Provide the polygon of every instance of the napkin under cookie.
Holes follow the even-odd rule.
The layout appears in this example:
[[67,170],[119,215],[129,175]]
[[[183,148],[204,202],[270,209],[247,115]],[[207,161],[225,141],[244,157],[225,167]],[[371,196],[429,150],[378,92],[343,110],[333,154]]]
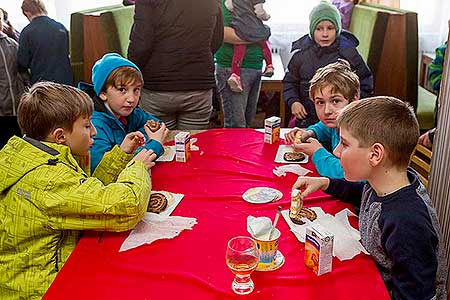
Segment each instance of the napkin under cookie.
[[346,209],[339,212],[334,216],[326,213],[319,207],[312,207],[309,208],[315,211],[317,215],[317,219],[312,222],[305,218],[304,217],[305,225],[300,225],[294,224],[290,219],[289,214],[289,210],[282,211],[282,215],[291,229],[291,230],[300,242],[305,242],[306,227],[312,223],[319,224],[334,235],[334,239],[333,256],[338,257],[341,261],[350,259],[362,252],[368,255],[368,253],[360,242],[360,235],[359,231],[351,226],[348,220],[348,216],[356,216],[350,210]]
[[132,249],[145,244],[149,244],[160,239],[170,239],[178,235],[185,229],[191,230],[194,225],[197,224],[196,218],[192,218],[177,216],[164,216],[152,213],[147,213],[144,217],[129,234],[129,235],[123,243],[119,251],[120,252]]

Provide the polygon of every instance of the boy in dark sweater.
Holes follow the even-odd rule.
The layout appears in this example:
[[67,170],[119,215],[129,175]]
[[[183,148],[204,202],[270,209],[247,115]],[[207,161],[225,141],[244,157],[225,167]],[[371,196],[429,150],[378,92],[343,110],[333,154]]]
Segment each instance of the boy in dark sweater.
[[446,279],[445,260],[438,222],[435,211],[425,188],[414,171],[408,168],[409,158],[417,143],[419,135],[418,123],[412,108],[406,103],[392,97],[374,97],[351,103],[346,107],[338,118],[338,126],[340,130],[340,143],[334,152],[340,159],[345,179],[299,177],[293,187],[303,189],[302,198],[319,189],[350,203],[360,208],[359,223],[362,244],[374,259],[392,298],[396,300],[403,299],[414,300],[447,299],[445,285]]
[[44,3],[40,0],[24,0],[22,4],[22,11],[31,23],[23,29],[19,39],[19,46],[17,59],[19,66],[25,69],[29,69],[31,73],[31,84],[41,81],[50,81],[63,84],[73,85],[73,77],[69,57],[69,37],[67,29],[60,23],[48,17]]

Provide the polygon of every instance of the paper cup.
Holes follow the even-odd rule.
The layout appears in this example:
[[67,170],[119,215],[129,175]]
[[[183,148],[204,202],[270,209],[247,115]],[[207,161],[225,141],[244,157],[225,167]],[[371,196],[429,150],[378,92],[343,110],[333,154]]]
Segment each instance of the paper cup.
[[273,262],[272,261],[274,260],[278,247],[278,243],[280,235],[280,231],[276,228],[275,228],[272,234],[272,239],[268,240],[262,240],[255,237],[253,237],[257,244],[260,253],[260,257],[259,259],[260,263],[268,264]]

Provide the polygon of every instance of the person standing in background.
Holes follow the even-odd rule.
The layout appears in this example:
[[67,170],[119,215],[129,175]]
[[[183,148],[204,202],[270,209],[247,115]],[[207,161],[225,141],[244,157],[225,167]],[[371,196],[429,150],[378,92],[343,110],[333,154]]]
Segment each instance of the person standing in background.
[[19,39],[18,62],[19,66],[30,70],[31,74],[31,84],[41,81],[50,81],[69,85],[73,85],[73,78],[69,56],[69,39],[67,29],[60,23],[48,17],[44,3],[40,0],[24,0],[21,7],[23,14],[27,17],[30,22],[23,30]]
[[[262,49],[258,43],[251,43],[240,38],[231,26],[232,18],[231,12],[225,7],[225,0],[222,0],[222,10],[224,14],[224,44],[217,52],[215,56],[216,66],[216,79],[218,90],[221,96],[224,115],[224,127],[250,127],[253,120],[256,114],[257,104],[260,91],[263,61]],[[245,44],[246,48],[245,55],[242,61],[240,79],[243,88],[243,92],[234,92],[230,87],[227,81],[232,74],[232,64],[234,52],[234,45]]]
[[5,21],[3,10],[0,8],[0,126],[1,130],[0,137],[0,149],[7,143],[8,139],[14,135],[20,136],[21,132],[17,122],[17,108],[21,96],[24,90],[24,85],[17,66],[17,54],[18,46],[17,42],[10,38],[3,32]]
[[135,4],[134,23],[131,32],[128,53],[128,59],[136,64],[143,74],[144,84],[141,95],[141,107],[163,121],[169,129],[187,129],[191,130],[208,128],[209,121],[212,108],[212,95],[215,84],[213,55],[221,45],[223,40],[223,22],[222,14],[218,0],[185,0],[181,1],[171,0],[137,0]]

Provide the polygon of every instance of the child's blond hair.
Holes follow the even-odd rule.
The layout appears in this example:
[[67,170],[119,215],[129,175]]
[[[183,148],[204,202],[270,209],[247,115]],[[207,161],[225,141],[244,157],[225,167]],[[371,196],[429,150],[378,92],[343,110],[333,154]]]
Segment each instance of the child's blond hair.
[[113,86],[117,88],[137,83],[143,84],[144,81],[141,72],[135,68],[128,66],[123,66],[113,70],[106,79],[105,83],[102,88],[102,91],[105,92],[109,87]]
[[23,134],[31,138],[38,140],[45,140],[48,135],[54,130],[58,128],[62,128],[71,132],[75,121],[80,117],[91,116],[93,112],[93,103],[90,97],[84,92],[71,86],[50,82],[40,82],[33,85],[29,91],[24,93],[21,99],[18,109],[18,122]]
[[47,11],[43,1],[39,0],[24,0],[21,7],[23,12],[27,12],[32,14],[33,15],[41,15],[39,14],[47,15]]
[[331,93],[340,93],[344,98],[350,102],[359,98],[360,83],[357,75],[351,70],[351,66],[346,60],[338,59],[338,61],[327,65],[318,69],[313,77],[310,81],[310,87],[309,91],[310,99],[314,101],[315,96],[319,90],[320,91],[329,86],[332,88]]
[[385,147],[388,159],[393,166],[401,168],[408,166],[411,155],[418,141],[419,135],[419,127],[418,122],[412,107],[407,103],[393,97],[381,96],[368,98],[354,102],[345,107],[338,118],[337,123],[339,128],[344,128],[349,131],[351,135],[357,139],[360,147],[369,147],[376,143],[380,143]]

